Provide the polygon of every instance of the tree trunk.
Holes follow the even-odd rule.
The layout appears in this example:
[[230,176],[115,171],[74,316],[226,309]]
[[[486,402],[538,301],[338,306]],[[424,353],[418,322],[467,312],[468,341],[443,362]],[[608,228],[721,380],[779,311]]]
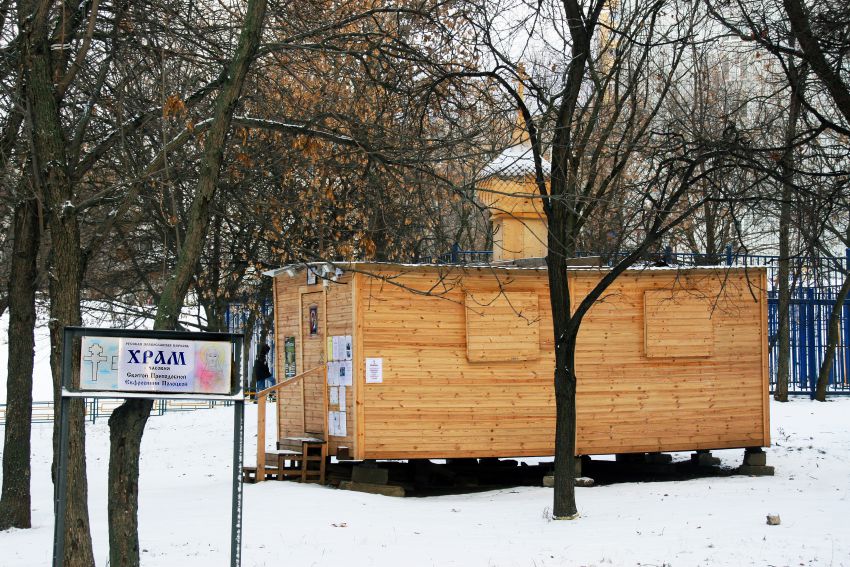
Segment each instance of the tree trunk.
[[550,220],[549,250],[547,256],[548,274],[554,334],[555,356],[554,384],[556,404],[556,428],[553,513],[553,519],[573,519],[578,515],[575,497],[575,457],[576,417],[575,403],[576,391],[575,358],[575,337],[570,331],[571,300],[565,255],[560,251],[563,247],[552,234],[564,234],[555,228],[557,221]]
[[774,397],[778,402],[788,402],[789,365],[790,361],[790,299],[791,293],[790,272],[790,251],[789,240],[791,209],[790,200],[792,195],[786,184],[783,189],[779,223],[778,296],[778,305],[777,312],[778,324],[777,333],[778,349],[776,387]]
[[[28,134],[31,139],[32,180],[47,213],[47,222],[50,230],[53,273],[50,280],[51,302],[51,359],[54,387],[54,400],[58,406],[61,384],[62,330],[66,325],[80,325],[80,290],[83,262],[77,216],[73,203],[74,197],[65,154],[66,142],[64,138],[53,80],[49,26],[49,1],[22,3],[18,12],[21,35],[21,57],[25,85]],[[84,402],[80,398],[70,402],[66,511],[64,555],[65,566],[87,566],[94,565],[89,524],[85,454]],[[54,424],[54,449],[58,449],[58,419]],[[54,451],[54,474],[58,452]]]
[[173,328],[176,324],[202,249],[210,219],[210,206],[216,191],[225,144],[230,128],[233,112],[238,101],[247,71],[258,46],[266,7],[266,0],[248,0],[246,14],[235,55],[229,67],[226,80],[216,100],[212,122],[204,141],[204,150],[197,189],[189,214],[187,231],[172,276],[167,283],[160,299],[155,324],[166,325],[158,328]]
[[[177,326],[181,309],[197,266],[210,222],[210,205],[215,195],[223,159],[223,153],[234,110],[240,95],[245,78],[259,44],[266,7],[266,0],[249,0],[236,51],[228,69],[227,78],[216,100],[212,124],[206,136],[199,180],[189,216],[187,229],[174,270],[160,297],[154,327],[159,330],[173,329]],[[138,517],[137,502],[140,446],[145,424],[152,406],[150,401],[127,400],[109,420],[111,444],[116,445],[110,449],[109,498],[119,498],[119,503],[109,505],[109,526],[110,560],[112,565],[124,567],[139,567]]]
[[[68,459],[65,473],[67,480],[64,546],[64,565],[68,567],[89,567],[95,564],[92,549],[88,508],[87,478],[85,452],[85,411],[83,399],[73,398],[68,403],[69,418],[68,425]],[[61,387],[63,330],[66,325],[80,325],[80,281],[74,277],[61,282],[61,277],[51,279],[50,291],[51,317],[50,329],[51,341],[51,362],[54,386],[54,403],[57,408],[61,406],[60,391]],[[78,272],[72,267],[79,259],[79,248],[77,254],[64,257],[56,251],[56,237],[53,242],[54,271],[57,275]],[[55,485],[59,452],[58,413],[54,422],[54,454],[53,475]],[[74,374],[71,381],[79,384],[79,352],[75,352],[71,364]],[[73,251],[65,248],[66,253]]]
[[34,358],[35,299],[39,242],[38,205],[36,199],[27,199],[17,205],[14,212],[13,229],[13,247],[9,280],[9,306],[7,394],[7,405],[3,457],[3,470],[2,493],[0,497],[0,530],[31,527],[30,450],[32,404],[32,381]]
[[788,388],[790,357],[790,300],[791,296],[790,271],[790,250],[791,200],[795,192],[794,184],[795,156],[794,144],[797,132],[797,125],[802,109],[803,83],[796,65],[792,60],[789,64],[789,77],[791,89],[789,112],[784,135],[785,150],[779,164],[782,177],[782,200],[780,209],[779,228],[778,305],[778,340],[777,383],[774,399],[783,402],[788,402]]
[[143,432],[153,404],[151,399],[128,399],[109,418],[110,436],[110,456],[108,474],[108,507],[110,548],[109,552],[110,564],[118,566],[139,565],[138,510],[138,486],[140,449]]
[[840,336],[840,320],[845,301],[850,291],[850,271],[848,271],[834,303],[832,309],[828,325],[828,335],[826,348],[823,361],[819,370],[814,399],[821,402],[826,401],[826,391],[828,386],[830,373],[832,369],[834,356]]
[[575,496],[576,404],[576,378],[574,361],[575,349],[575,337],[567,336],[559,341],[556,352],[555,385],[556,407],[556,435],[554,501],[553,519],[575,519],[578,515]]

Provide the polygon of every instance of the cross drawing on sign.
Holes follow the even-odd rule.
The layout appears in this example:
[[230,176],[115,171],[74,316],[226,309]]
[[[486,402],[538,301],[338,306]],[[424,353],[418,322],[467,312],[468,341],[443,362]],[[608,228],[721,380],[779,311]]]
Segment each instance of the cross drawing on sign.
[[83,356],[83,361],[90,363],[91,373],[91,381],[97,381],[97,376],[100,364],[109,358],[103,355],[103,347],[99,344],[95,343],[89,347],[87,355]]

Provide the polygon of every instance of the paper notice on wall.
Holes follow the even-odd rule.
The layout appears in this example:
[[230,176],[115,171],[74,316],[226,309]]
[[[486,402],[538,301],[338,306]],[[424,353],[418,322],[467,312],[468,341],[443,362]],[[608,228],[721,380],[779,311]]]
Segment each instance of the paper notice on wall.
[[329,405],[339,405],[339,388],[335,387],[329,387]]
[[297,375],[296,361],[295,337],[291,336],[289,337],[285,337],[285,351],[284,355],[285,365],[285,377],[288,379]]
[[333,361],[352,360],[353,349],[352,336],[348,335],[342,336],[338,335],[334,336],[328,337],[328,360]]
[[336,436],[338,427],[338,420],[337,416],[338,412],[334,411],[328,411],[328,436]]
[[342,361],[343,360],[351,361],[353,357],[353,344],[351,335],[347,335],[342,337],[342,348],[340,352]]
[[347,436],[346,413],[342,412],[336,412],[337,416],[337,436],[343,437]]
[[328,432],[329,436],[345,437],[347,434],[346,413],[335,411],[330,411],[328,414]]
[[327,362],[327,384],[330,386],[337,386],[338,384],[337,380],[339,372],[337,367],[337,363],[333,362]]
[[329,337],[331,338],[333,345],[333,350],[332,348],[333,356],[329,359],[332,360],[337,361],[342,359],[341,355],[342,351],[342,337],[338,336]]
[[342,361],[334,363],[337,365],[337,385],[342,386],[352,386],[352,378],[353,368],[352,361]]
[[346,412],[346,387],[342,386],[338,388],[338,404],[341,412]]
[[383,358],[366,358],[366,383],[383,383],[383,372],[382,368],[383,362]]

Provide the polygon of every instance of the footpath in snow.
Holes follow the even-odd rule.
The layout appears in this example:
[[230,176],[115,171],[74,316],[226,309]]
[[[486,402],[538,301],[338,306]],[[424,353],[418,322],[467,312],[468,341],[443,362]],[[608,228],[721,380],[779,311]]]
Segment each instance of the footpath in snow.
[[[287,482],[268,482],[245,486],[243,566],[317,566],[340,567],[382,566],[535,567],[587,565],[777,565],[850,565],[850,533],[845,525],[850,508],[850,398],[821,403],[798,399],[786,404],[771,403],[773,447],[768,450],[768,463],[776,467],[776,477],[734,477],[648,483],[626,483],[577,489],[581,519],[570,522],[550,521],[552,489],[525,487],[470,494],[421,498],[392,498]],[[229,558],[232,409],[224,407],[150,418],[143,442],[140,487],[140,530],[143,566],[227,566]],[[53,528],[52,487],[49,476],[51,457],[51,425],[42,423],[33,429],[33,529],[0,532],[0,565],[10,567],[50,565]],[[87,427],[90,505],[97,565],[107,565],[106,485],[109,429],[105,420]],[[246,454],[254,454],[256,406],[248,406],[246,418]],[[715,451],[729,467],[740,464],[743,450]],[[767,526],[767,513],[781,514],[781,526]]]

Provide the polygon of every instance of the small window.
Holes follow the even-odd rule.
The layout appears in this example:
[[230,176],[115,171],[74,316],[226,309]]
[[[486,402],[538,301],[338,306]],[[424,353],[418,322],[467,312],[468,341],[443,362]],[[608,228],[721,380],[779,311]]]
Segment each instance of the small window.
[[480,292],[475,294],[467,293],[465,298],[467,339],[467,357],[470,362],[511,361],[533,360],[539,358],[539,320],[538,297],[536,293],[526,292],[509,292],[496,295]]
[[674,293],[670,290],[654,290],[645,292],[645,355],[650,358],[663,357],[710,357],[713,352],[713,323],[711,317],[711,300],[695,290],[678,290]]

